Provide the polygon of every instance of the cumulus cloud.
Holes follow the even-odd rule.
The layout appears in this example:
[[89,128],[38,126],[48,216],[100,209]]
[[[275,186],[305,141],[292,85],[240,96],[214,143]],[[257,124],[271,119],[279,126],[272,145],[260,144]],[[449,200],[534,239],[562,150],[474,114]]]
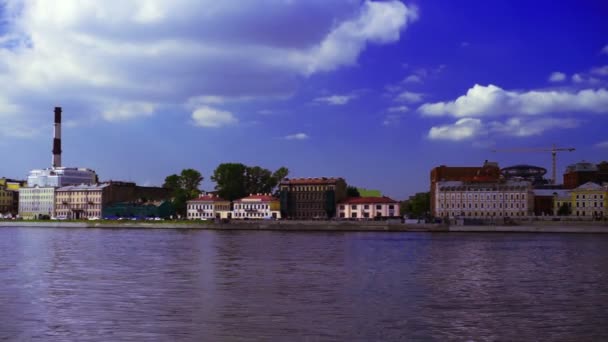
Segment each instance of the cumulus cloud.
[[417,75],[410,75],[406,77],[403,82],[406,83],[418,83],[422,82],[421,76]]
[[484,86],[476,84],[468,90],[466,94],[453,101],[422,104],[418,109],[423,115],[432,116],[476,117],[510,115],[537,115],[549,113],[573,112],[608,113],[608,91],[604,89],[585,89],[577,92],[550,90],[534,90],[526,92],[508,91],[493,85]]
[[608,149],[608,140],[606,141],[600,142],[596,144],[595,143],[595,147],[600,148],[604,148]]
[[[219,104],[232,99],[277,97],[292,95],[302,77],[356,64],[359,55],[371,44],[387,44],[397,41],[406,27],[417,18],[416,9],[396,0],[382,1],[295,1],[273,0],[254,2],[235,0],[176,0],[172,1],[144,0],[93,2],[73,0],[51,1],[29,0],[4,1],[0,19],[3,23],[3,33],[0,37],[0,90],[6,107],[19,108],[18,121],[9,121],[13,128],[33,126],[57,104],[95,115],[100,118],[114,121],[151,115],[160,108],[169,106],[188,107]],[[287,33],[284,28],[296,26],[300,29]],[[189,104],[187,100],[198,97],[199,103]],[[0,114],[3,119],[9,114]]]
[[603,76],[608,76],[608,65],[604,65],[606,66],[599,67],[595,67],[591,69],[591,73],[596,75]]
[[414,103],[422,101],[424,94],[420,93],[412,92],[408,91],[404,91],[400,93],[399,93],[395,99],[395,101],[402,102],[410,103]]
[[449,140],[453,141],[470,140],[479,137],[483,137],[491,135],[498,135],[514,137],[526,137],[539,135],[548,130],[575,128],[580,126],[581,120],[566,118],[515,118],[507,119],[506,121],[493,121],[486,123],[481,119],[475,118],[463,118],[451,124],[433,127],[429,130],[428,137],[434,140]]
[[192,114],[192,118],[194,125],[201,127],[213,128],[217,128],[238,123],[238,119],[230,112],[216,109],[206,106],[196,109]]
[[409,108],[406,106],[397,106],[393,107],[389,107],[387,111],[391,113],[404,113],[409,111]]
[[479,135],[483,128],[482,122],[480,119],[470,118],[463,118],[450,125],[445,125],[432,127],[428,133],[428,138],[435,140],[448,140],[457,141],[469,139]]
[[561,82],[565,80],[566,80],[566,74],[565,74],[561,72],[554,72],[550,74],[549,79],[550,82]]
[[287,140],[304,140],[309,139],[309,136],[307,134],[303,133],[298,133],[294,134],[288,135],[284,137]]
[[355,99],[357,97],[354,95],[331,95],[333,96],[321,97],[317,98],[313,101],[318,102],[325,103],[331,105],[344,105],[348,104],[351,100]]

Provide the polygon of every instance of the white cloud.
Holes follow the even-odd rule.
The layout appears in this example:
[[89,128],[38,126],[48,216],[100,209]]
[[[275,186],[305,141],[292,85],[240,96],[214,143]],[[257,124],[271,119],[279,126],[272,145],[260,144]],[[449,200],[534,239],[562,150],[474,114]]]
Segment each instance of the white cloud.
[[577,73],[572,75],[572,81],[575,83],[580,83],[584,82],[584,80],[581,74]]
[[608,140],[606,141],[600,142],[596,144],[595,143],[595,147],[600,148],[604,148],[608,149]]
[[109,121],[117,121],[128,120],[137,117],[144,116],[148,116],[152,115],[156,108],[156,105],[152,103],[142,102],[124,102],[120,103],[107,104],[106,106],[103,106],[107,109],[102,113],[103,118]]
[[[358,58],[369,44],[386,44],[396,42],[406,27],[417,18],[416,9],[394,0],[380,2],[340,0],[331,2],[270,0],[259,2],[235,0],[176,0],[172,1],[144,0],[91,2],[74,0],[51,1],[15,0],[3,2],[0,18],[3,28],[0,38],[0,92],[9,106],[19,107],[20,115],[9,123],[14,128],[33,126],[49,113],[49,103],[61,105],[108,120],[125,119],[153,115],[158,108],[170,106],[195,108],[199,105],[215,105],[236,99],[271,98],[291,96],[302,77],[356,64]],[[154,104],[151,112],[146,109],[140,104]],[[297,26],[298,30],[287,33],[284,28]],[[194,104],[187,101],[198,97],[198,102]]]
[[409,75],[409,76],[405,78],[403,82],[406,83],[418,83],[422,82],[422,80],[420,76],[416,75]]
[[512,118],[504,122],[499,122],[495,121],[490,123],[488,127],[489,132],[494,133],[499,133],[505,135],[519,137],[523,137],[539,135],[548,130],[555,129],[565,129],[578,127],[581,123],[579,120],[563,118],[536,118],[532,119]]
[[479,135],[483,127],[481,120],[472,118],[462,118],[451,125],[447,125],[432,127],[428,133],[428,138],[435,140],[446,140],[457,141],[469,139]]
[[550,74],[549,79],[550,82],[561,82],[565,80],[567,75],[561,72],[554,72]]
[[409,108],[406,106],[397,106],[393,107],[389,107],[387,111],[391,113],[404,113],[409,111]]
[[575,92],[551,90],[534,90],[526,92],[508,91],[493,85],[484,86],[475,84],[466,94],[453,101],[422,104],[418,109],[423,115],[432,116],[442,116],[449,115],[457,117],[471,117],[513,115],[537,115],[549,113],[570,112],[579,112],[602,113],[608,112],[608,91],[604,89],[586,89]]
[[232,125],[238,123],[238,119],[234,117],[234,116],[231,112],[215,109],[207,106],[203,106],[195,110],[192,114],[192,118],[195,125],[201,127],[214,128],[218,128],[223,126]]
[[504,121],[492,121],[485,124],[481,119],[475,118],[462,118],[452,124],[433,127],[429,130],[428,137],[434,140],[449,140],[454,141],[467,140],[471,140],[475,138],[499,135],[513,137],[526,137],[540,135],[548,130],[557,129],[567,129],[579,127],[581,123],[580,120],[565,118],[511,118]]
[[324,103],[331,105],[346,105],[352,100],[356,98],[356,95],[331,95],[333,96],[321,97],[314,99],[315,102],[319,102]]
[[608,45],[607,45],[603,47],[601,51],[602,54],[604,54],[608,55]]
[[592,68],[591,71],[591,73],[596,75],[603,76],[608,76],[608,65],[604,65],[606,66]]
[[303,133],[298,133],[294,134],[288,135],[284,137],[287,140],[304,140],[309,139],[309,136],[307,134]]
[[414,103],[422,101],[424,95],[420,93],[411,92],[407,91],[402,91],[395,99],[395,101],[402,102],[410,103]]
[[410,22],[415,21],[418,17],[417,10],[413,7],[409,8],[399,1],[392,0],[384,2],[365,1],[359,16],[352,20],[345,21],[328,34],[324,40],[317,46],[303,54],[299,53],[294,54],[292,60],[299,64],[306,63],[306,74],[311,74],[320,71],[331,71],[340,66],[355,64],[358,56],[365,48],[368,43],[391,43],[399,40],[401,30]]
[[402,115],[398,114],[390,114],[386,116],[382,122],[383,125],[386,126],[391,126],[399,124],[401,119]]

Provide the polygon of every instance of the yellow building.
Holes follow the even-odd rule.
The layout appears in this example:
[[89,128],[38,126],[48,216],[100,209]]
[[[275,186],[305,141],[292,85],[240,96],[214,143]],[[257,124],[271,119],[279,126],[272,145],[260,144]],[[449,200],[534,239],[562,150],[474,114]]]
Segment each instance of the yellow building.
[[0,178],[0,215],[5,216],[10,216],[18,214],[18,203],[19,189],[26,183],[23,181],[13,180],[4,178]]
[[600,185],[592,182],[588,182],[576,188],[571,190],[572,216],[586,218],[602,218],[608,216],[608,187],[605,185]]

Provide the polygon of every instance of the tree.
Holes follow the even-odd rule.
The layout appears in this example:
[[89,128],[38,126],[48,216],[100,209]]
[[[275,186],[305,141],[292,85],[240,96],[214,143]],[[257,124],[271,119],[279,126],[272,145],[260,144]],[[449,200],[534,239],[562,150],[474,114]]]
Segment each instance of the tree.
[[252,167],[246,167],[246,189],[247,193],[251,194],[262,193],[270,193],[274,186],[274,182],[271,171],[267,169],[257,166]]
[[559,217],[560,216],[569,216],[571,213],[571,207],[567,204],[569,203],[564,202],[559,208],[557,213]]
[[275,171],[272,175],[272,187],[271,187],[275,195],[278,195],[279,192],[277,188],[281,181],[286,178],[289,174],[289,169],[285,167],[281,167]]
[[227,200],[232,201],[246,196],[247,192],[247,166],[240,163],[221,163],[215,170],[210,179],[216,183],[215,189],[217,190],[219,196]]
[[422,218],[430,214],[430,192],[425,192],[423,193],[418,193],[408,199],[403,205],[402,212],[412,218]]
[[183,169],[180,175],[174,174],[166,177],[163,187],[169,189],[170,195],[172,199],[172,204],[178,214],[185,216],[186,214],[187,201],[197,197],[200,193],[199,186],[203,179],[201,173],[193,169]]
[[359,191],[356,187],[352,186],[348,186],[347,189],[347,197],[361,197]]
[[199,171],[192,169],[183,169],[179,177],[179,182],[181,187],[186,193],[189,198],[193,198],[197,197],[200,193],[199,187],[204,178]]

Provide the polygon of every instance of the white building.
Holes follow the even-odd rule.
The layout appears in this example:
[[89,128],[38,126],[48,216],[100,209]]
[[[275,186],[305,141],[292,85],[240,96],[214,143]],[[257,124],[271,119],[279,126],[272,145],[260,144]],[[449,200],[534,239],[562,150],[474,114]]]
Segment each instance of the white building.
[[231,217],[230,201],[225,200],[215,195],[202,195],[199,197],[187,202],[187,219],[190,220],[212,219],[219,218],[223,219]]
[[235,201],[233,210],[232,217],[236,219],[248,219],[281,218],[280,207],[280,203],[278,199],[268,194],[256,194]]
[[19,214],[22,218],[29,219],[38,219],[47,216],[49,217],[54,216],[55,200],[55,187],[42,187],[37,186],[33,187],[19,188]]
[[28,187],[32,187],[36,186],[41,187],[60,187],[69,185],[84,184],[93,184],[97,182],[97,176],[94,170],[86,168],[78,168],[58,167],[56,168],[36,169],[31,171],[27,179]]
[[396,217],[400,215],[398,202],[388,197],[356,197],[354,198],[349,198],[339,203],[338,208],[338,217],[341,218],[379,218]]
[[508,181],[499,183],[493,182],[477,182],[446,181],[437,183],[435,198],[435,206],[438,217],[475,217],[479,218],[490,217],[520,217],[533,215],[534,196],[531,183],[526,181]]

